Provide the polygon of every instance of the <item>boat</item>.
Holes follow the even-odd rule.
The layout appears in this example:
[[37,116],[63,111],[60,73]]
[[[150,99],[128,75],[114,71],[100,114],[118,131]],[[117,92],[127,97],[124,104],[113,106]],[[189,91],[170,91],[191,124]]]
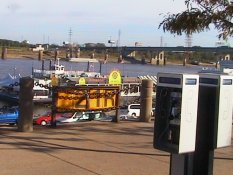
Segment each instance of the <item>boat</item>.
[[[99,72],[89,71],[66,71],[64,65],[60,65],[59,59],[57,59],[57,60],[53,66],[48,70],[42,69],[33,69],[32,76],[34,80],[34,86],[33,90],[34,92],[34,96],[33,100],[36,102],[44,102],[51,101],[51,93],[49,88],[45,88],[45,86],[51,87],[52,79],[54,76],[58,78],[62,78],[60,80],[60,85],[64,86],[68,85],[69,86],[77,86],[82,85],[83,87],[83,84],[79,84],[79,80],[84,78],[85,80],[85,85],[88,86],[97,86],[102,85],[109,86],[108,81],[108,76],[102,76]],[[155,87],[156,87],[156,79],[152,77],[148,76],[142,76],[140,77],[122,77],[121,92],[122,93],[120,93],[122,97],[127,97],[127,100],[131,98],[136,98],[140,97],[141,91],[141,87],[140,89],[142,79],[152,79],[154,83],[154,87]],[[17,94],[19,93],[19,86],[15,86],[13,85],[13,89],[12,91]],[[12,82],[8,85],[16,83],[14,82],[19,82],[19,79],[13,78],[13,80],[9,82]],[[154,88],[153,92],[153,97],[155,94],[155,88]],[[6,79],[5,82],[8,82]],[[90,70],[89,68],[86,70]]]
[[0,80],[0,89],[4,89],[7,88],[12,85],[16,82],[19,82],[19,80],[21,77],[21,75],[20,74],[16,75],[11,75],[9,72],[5,77]]
[[[157,80],[155,77],[157,76],[152,76],[146,75],[148,76],[130,77],[122,77],[121,91],[121,93],[120,93],[122,97],[140,97],[141,93],[141,83],[143,79],[149,79],[153,81],[153,89],[152,96],[155,96],[156,94],[156,86]],[[108,77],[88,77],[84,79],[86,80],[86,86],[97,86],[102,85],[109,86],[108,81]],[[75,86],[84,86],[83,84],[75,83]],[[79,80],[75,81],[78,82],[79,82]]]
[[96,59],[92,58],[75,58],[71,57],[73,58],[69,58],[69,61],[72,62],[86,62],[95,63],[100,62]]
[[[33,93],[34,93],[33,100],[35,102],[50,102],[51,100],[51,93],[49,89],[44,87],[46,85],[50,87],[51,81],[50,79],[40,79],[34,78],[34,82]],[[10,83],[3,86],[1,86],[0,93],[0,99],[4,101],[7,101],[13,103],[18,103],[19,97],[20,86],[18,85],[17,85],[19,81],[18,79],[15,79],[15,81]],[[44,85],[44,86],[40,86],[41,84]]]
[[[102,75],[98,72],[90,71],[73,71],[65,70],[65,66],[60,64],[59,60],[61,60],[58,58],[54,65],[50,66],[50,68],[49,70],[39,69],[34,69],[33,67],[32,76],[33,78],[37,78],[41,79],[45,78],[49,78],[49,79],[53,76],[60,78],[73,78],[71,79],[82,77],[99,77]],[[89,67],[88,70],[90,70]]]

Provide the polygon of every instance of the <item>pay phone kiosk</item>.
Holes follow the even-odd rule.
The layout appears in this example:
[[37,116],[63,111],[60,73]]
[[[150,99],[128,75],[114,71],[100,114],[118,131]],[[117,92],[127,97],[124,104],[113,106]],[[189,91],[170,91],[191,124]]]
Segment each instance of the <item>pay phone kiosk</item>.
[[229,146],[231,145],[232,121],[233,97],[233,76],[225,74],[209,73],[199,73],[200,79],[199,95],[198,116],[197,141],[201,143],[205,142],[209,145],[210,149],[214,149]]
[[193,165],[193,170],[192,174],[195,175],[206,174],[211,175],[213,174],[214,158],[214,149],[224,147],[231,145],[232,114],[233,102],[233,77],[225,74],[221,74],[214,72],[207,73],[199,73],[199,98],[198,105],[196,141],[195,151],[193,154],[193,160],[192,167]]
[[185,74],[163,73],[158,73],[157,77],[158,83],[157,82],[156,105],[156,116],[154,126],[154,148],[169,152],[178,154],[192,152],[195,150],[196,129],[197,115],[198,96],[199,82],[199,76],[195,74]]

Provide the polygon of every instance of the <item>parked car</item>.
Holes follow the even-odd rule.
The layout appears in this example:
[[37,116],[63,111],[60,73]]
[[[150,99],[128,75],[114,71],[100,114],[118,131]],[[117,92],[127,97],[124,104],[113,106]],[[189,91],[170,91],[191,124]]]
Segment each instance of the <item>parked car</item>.
[[[33,119],[33,123],[39,125],[43,125],[43,126],[51,123],[52,117],[50,112],[48,112],[43,115],[39,117]],[[56,114],[56,120],[59,120],[59,118],[63,118],[67,117],[66,118],[71,116],[71,113],[67,113],[63,114]]]
[[33,119],[33,123],[39,125],[46,125],[51,122],[52,116],[51,118],[51,113],[47,113],[39,117],[37,117]]
[[80,112],[77,112],[73,113],[74,114],[70,117],[61,117],[56,120],[57,122],[64,123],[69,123],[76,122],[82,115],[82,113]]
[[13,107],[9,108],[2,108],[0,111],[0,123],[4,123],[12,125],[14,125],[18,123],[19,111],[17,107]]
[[83,121],[90,121],[96,119],[96,120],[100,118],[104,115],[104,113],[97,111],[89,111],[85,112],[75,112],[72,116],[68,118],[64,118],[62,117],[57,120],[58,122],[63,123],[69,123]]
[[[129,105],[128,106],[128,111],[127,116],[132,116],[130,117],[136,118],[140,116],[140,112],[141,106],[140,104],[131,104]],[[151,115],[152,117],[154,115],[155,109],[156,108],[152,108]]]

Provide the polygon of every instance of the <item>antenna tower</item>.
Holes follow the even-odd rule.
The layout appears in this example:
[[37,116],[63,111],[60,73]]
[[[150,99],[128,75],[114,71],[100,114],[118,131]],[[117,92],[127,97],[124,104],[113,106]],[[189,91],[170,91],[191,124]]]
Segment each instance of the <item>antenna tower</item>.
[[72,29],[70,27],[69,34],[69,42],[71,45],[72,39]]

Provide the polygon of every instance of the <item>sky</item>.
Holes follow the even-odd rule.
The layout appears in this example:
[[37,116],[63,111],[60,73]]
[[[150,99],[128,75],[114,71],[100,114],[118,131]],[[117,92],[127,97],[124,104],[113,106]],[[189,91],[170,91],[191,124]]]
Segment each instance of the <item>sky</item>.
[[[103,43],[108,46],[108,40],[119,41],[119,46],[134,46],[135,42],[141,43],[142,46],[166,46],[170,47],[177,46],[185,46],[185,35],[179,36],[173,35],[158,28],[159,24],[163,19],[164,15],[168,13],[176,13],[180,12],[186,8],[183,0],[98,0],[1,0],[0,13],[0,19],[1,23],[0,32],[0,38],[20,41],[27,40],[33,44],[42,43],[57,44],[61,45],[65,41],[79,44],[90,43]],[[214,47],[218,39],[216,30],[210,30],[210,31],[192,35],[192,46]],[[227,43],[233,45],[232,37]]]

